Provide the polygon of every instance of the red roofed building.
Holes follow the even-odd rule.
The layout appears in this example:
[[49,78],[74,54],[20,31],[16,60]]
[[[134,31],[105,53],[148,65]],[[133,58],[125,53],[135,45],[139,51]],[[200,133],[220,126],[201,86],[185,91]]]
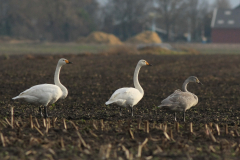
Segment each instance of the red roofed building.
[[230,10],[231,9],[215,9],[213,13],[213,17],[212,19],[211,26],[212,30],[211,37],[213,43],[240,43],[240,6],[239,6],[234,9]]

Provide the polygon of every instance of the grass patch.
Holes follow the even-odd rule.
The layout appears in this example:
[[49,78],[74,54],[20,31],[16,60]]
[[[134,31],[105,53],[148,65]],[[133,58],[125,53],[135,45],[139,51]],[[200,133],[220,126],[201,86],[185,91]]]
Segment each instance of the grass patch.
[[0,43],[0,54],[6,55],[7,54],[14,54],[12,55],[19,54],[70,54],[76,54],[89,52],[91,53],[95,53],[106,50],[109,47],[106,45],[91,45],[72,43],[24,43],[18,44],[4,43]]

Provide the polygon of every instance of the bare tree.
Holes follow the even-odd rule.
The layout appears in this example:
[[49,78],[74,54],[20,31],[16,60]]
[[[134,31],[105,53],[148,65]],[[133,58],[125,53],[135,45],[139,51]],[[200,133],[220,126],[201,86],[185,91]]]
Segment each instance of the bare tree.
[[164,28],[166,31],[166,40],[169,40],[171,32],[171,29],[172,31],[174,27],[173,27],[176,23],[176,21],[184,14],[182,14],[184,11],[186,7],[186,1],[184,0],[156,0],[157,4],[158,2],[159,7],[158,11],[161,16],[162,16],[162,20],[164,24]]
[[229,0],[216,0],[214,4],[214,7],[224,9],[230,9],[231,7]]
[[0,34],[5,35],[17,37],[22,37],[30,39],[44,39],[52,41],[70,41],[74,40],[79,36],[85,35],[90,33],[97,25],[94,20],[95,14],[98,7],[98,3],[94,0],[80,0],[82,1],[74,0],[33,0],[0,0],[0,10],[1,8],[0,17]]
[[147,14],[147,4],[149,3],[144,0],[130,0],[132,1],[126,0],[109,0],[108,4],[105,7],[105,24],[103,30],[104,31],[111,32],[115,34],[120,38],[124,40],[138,33],[142,30],[142,26],[144,25]]

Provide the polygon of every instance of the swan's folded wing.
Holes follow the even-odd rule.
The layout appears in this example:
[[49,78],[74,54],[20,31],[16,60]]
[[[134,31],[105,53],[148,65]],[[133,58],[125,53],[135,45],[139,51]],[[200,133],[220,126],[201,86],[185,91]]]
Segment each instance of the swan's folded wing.
[[60,89],[58,86],[50,84],[40,84],[42,85],[37,85],[30,88],[26,90],[19,94],[19,97],[29,95],[36,97],[41,97],[47,94],[51,94],[55,95],[58,91],[59,93],[59,89]]
[[127,100],[128,99],[134,99],[133,96],[139,93],[134,93],[138,91],[134,88],[121,88],[117,90],[112,94],[112,95],[108,101],[107,100],[106,104],[116,103],[114,102],[120,101],[122,102]]
[[162,100],[161,104],[165,104],[178,102],[179,96],[182,92],[182,91],[178,89],[179,90],[175,90],[174,93],[173,93],[163,100]]
[[163,100],[161,105],[168,105],[166,106],[176,105],[184,107],[191,105],[190,106],[194,103],[195,103],[196,99],[195,99],[193,94],[188,92],[183,92],[179,90],[176,90],[175,92],[165,99]]

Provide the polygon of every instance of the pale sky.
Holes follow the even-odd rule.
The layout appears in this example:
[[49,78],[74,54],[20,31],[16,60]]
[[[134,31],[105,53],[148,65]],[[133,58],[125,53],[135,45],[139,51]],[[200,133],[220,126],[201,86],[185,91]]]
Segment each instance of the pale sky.
[[[229,0],[230,3],[232,7],[233,8],[240,4],[240,0]],[[216,0],[209,0],[210,3],[212,3]]]
[[[240,0],[229,0],[230,3],[232,7],[233,8],[240,4]],[[106,4],[107,0],[98,0],[99,2],[104,4],[105,2]],[[209,0],[210,3],[212,3],[216,0]]]

